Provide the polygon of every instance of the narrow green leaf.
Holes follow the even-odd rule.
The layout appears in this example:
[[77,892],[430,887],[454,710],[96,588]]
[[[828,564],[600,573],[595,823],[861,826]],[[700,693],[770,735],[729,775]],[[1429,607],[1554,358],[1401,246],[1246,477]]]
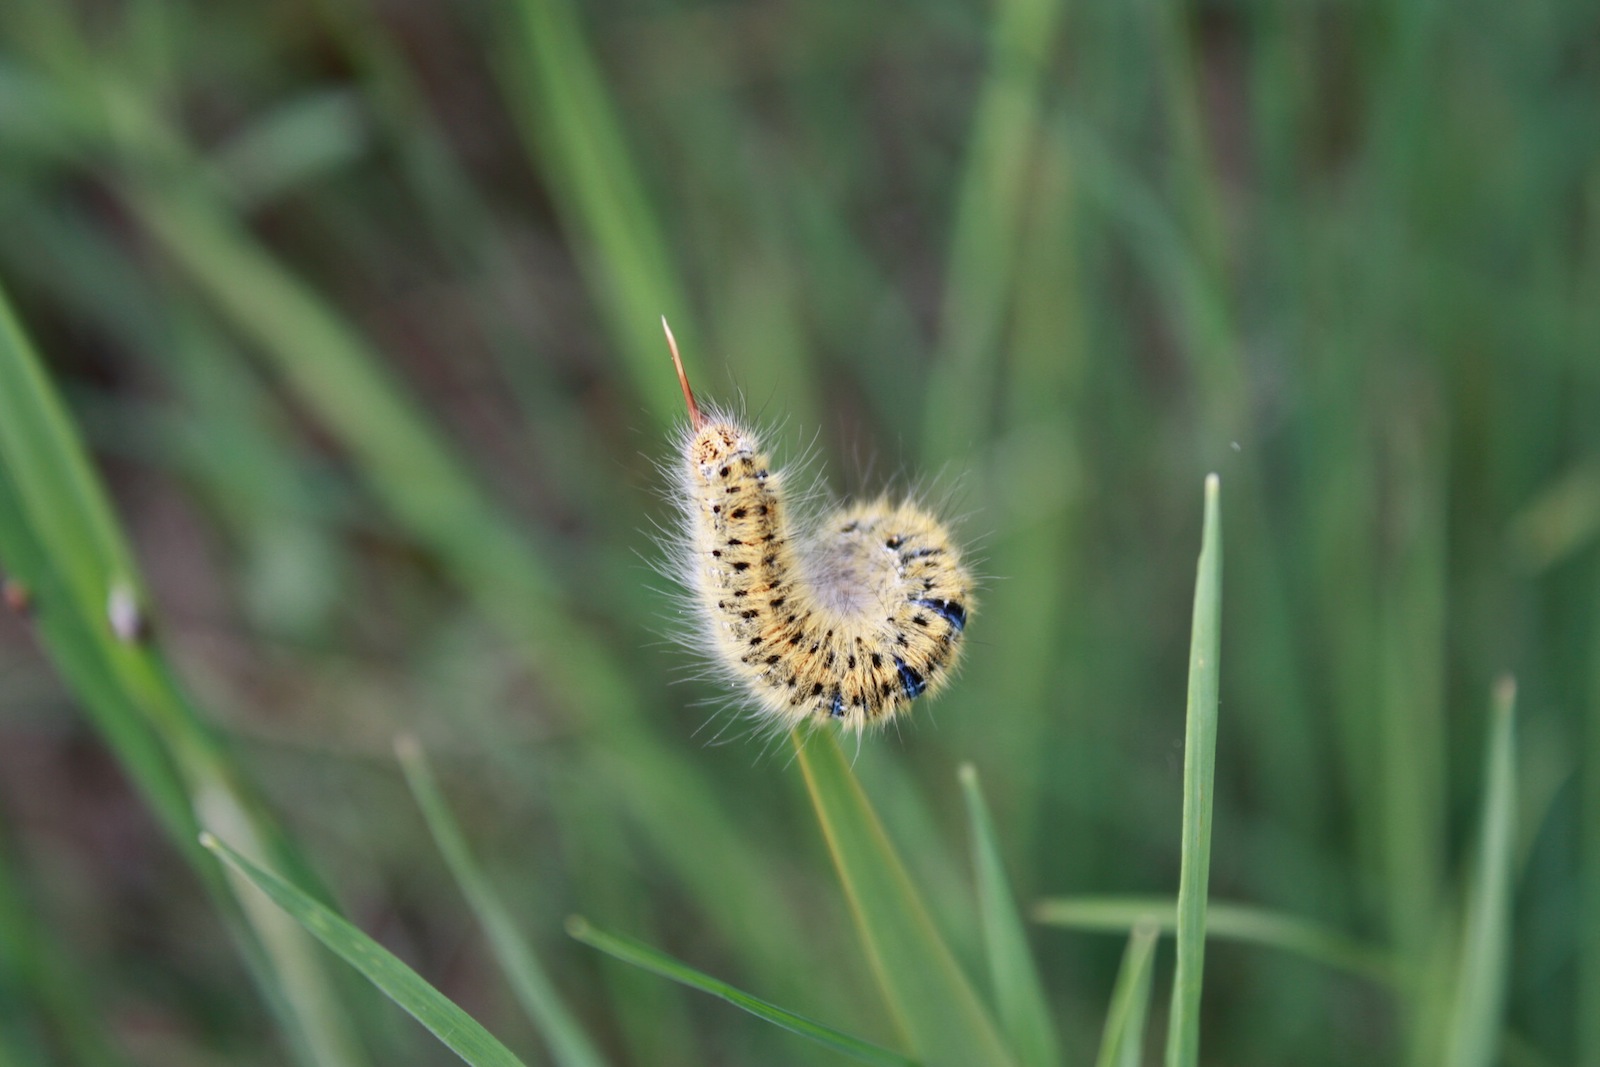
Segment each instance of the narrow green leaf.
[[[1387,985],[1395,984],[1397,977],[1394,961],[1383,949],[1366,945],[1311,922],[1249,905],[1210,901],[1207,910],[1207,937],[1247,942],[1279,949]],[[1166,934],[1174,931],[1177,923],[1176,902],[1170,897],[1074,897],[1043,900],[1034,907],[1034,921],[1065,928],[1122,933],[1146,923]]]
[[45,377],[38,360],[4,296],[0,294],[0,452],[29,519],[43,545],[47,545],[81,612],[90,617],[104,614],[109,587],[116,581],[132,582],[134,573],[132,558],[63,406]]
[[[1448,787],[1449,746],[1445,690],[1447,635],[1450,624],[1445,433],[1431,413],[1419,411],[1417,417],[1385,425],[1381,463],[1388,473],[1394,503],[1384,511],[1391,532],[1378,559],[1373,639],[1376,658],[1370,683],[1376,750],[1369,754],[1378,772],[1376,808],[1371,817],[1379,833],[1389,938],[1401,953],[1421,960],[1442,946],[1440,920],[1447,891]],[[1427,1044],[1422,1013],[1411,1012],[1406,1023],[1414,1049]]]
[[1135,925],[1122,961],[1107,1014],[1096,1067],[1138,1067],[1142,1060],[1143,1038],[1150,997],[1153,971],[1152,962],[1159,931],[1155,925],[1142,921]]
[[1025,1067],[1052,1067],[1060,1062],[1060,1049],[1047,1000],[1002,863],[993,822],[982,793],[975,768],[966,763],[958,770],[971,824],[974,864],[979,904],[995,1002],[1001,1024],[1019,1064]]
[[1194,605],[1186,723],[1182,849],[1176,928],[1176,966],[1166,1054],[1166,1067],[1194,1067],[1198,1060],[1199,1026],[1210,855],[1218,700],[1222,560],[1218,478],[1214,473],[1206,479],[1203,531]]
[[931,1067],[974,1067],[1011,1062],[993,1021],[930,918],[929,912],[843,755],[835,735],[824,730],[791,735],[810,795],[880,987],[899,1026],[919,1058]]
[[208,832],[200,834],[200,844],[213,852],[315,937],[362,974],[395,1003],[423,1025],[466,1062],[477,1067],[521,1067],[522,1062],[468,1014],[445,997],[390,952],[322,904],[273,873],[261,868]]
[[657,322],[664,313],[692,349],[693,328],[659,218],[651,206],[601,67],[583,32],[575,5],[568,0],[517,0],[512,5],[499,64],[507,75],[509,103],[525,131],[537,165],[550,182],[589,284],[647,409],[663,419],[682,410],[671,375],[662,374],[662,348]]
[[419,746],[413,738],[404,737],[396,745],[396,751],[412,793],[424,815],[434,839],[485,932],[492,948],[518,999],[551,1048],[554,1059],[563,1067],[601,1067],[606,1061],[558,993],[526,939],[520,935],[506,907],[479,868]]
[[1515,682],[1505,677],[1496,686],[1485,772],[1486,784],[1475,868],[1470,878],[1444,1062],[1454,1067],[1489,1067],[1498,1061],[1503,1035],[1511,918],[1511,880],[1516,812],[1515,726]]
[[[1600,632],[1594,632],[1589,641],[1581,756],[1583,763],[1579,775],[1582,792],[1581,825],[1583,829],[1579,857],[1579,887],[1583,934],[1577,940],[1575,947],[1577,955],[1577,1054],[1572,1061],[1584,1067],[1600,1067]],[[1600,234],[1600,219],[1592,230]]]
[[582,918],[574,916],[567,923],[568,932],[574,938],[623,961],[689,987],[717,997],[766,1021],[817,1042],[862,1062],[887,1067],[914,1067],[916,1060],[865,1041],[748,994],[718,979],[709,976],[637,940],[597,929]]
[[979,93],[965,149],[966,157],[952,223],[952,238],[947,261],[938,353],[929,382],[923,447],[926,459],[937,462],[980,439],[998,380],[1005,314],[1015,294],[1014,275],[1024,228],[1029,186],[1035,178],[1034,160],[1040,129],[1041,98],[1056,35],[1066,5],[1059,0],[1001,0],[995,7],[985,77]]

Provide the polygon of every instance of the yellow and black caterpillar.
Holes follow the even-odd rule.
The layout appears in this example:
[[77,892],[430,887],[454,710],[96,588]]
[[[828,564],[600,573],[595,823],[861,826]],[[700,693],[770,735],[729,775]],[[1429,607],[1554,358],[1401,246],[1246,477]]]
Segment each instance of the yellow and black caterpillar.
[[674,568],[693,598],[716,670],[753,699],[763,715],[785,728],[805,720],[837,722],[857,732],[899,716],[919,696],[938,692],[952,677],[973,603],[973,580],[945,526],[913,501],[893,502],[888,498],[848,505],[814,522],[788,513],[784,472],[775,469],[755,433],[726,411],[699,409],[669,330],[668,336],[690,418],[674,468],[682,514],[681,541]]

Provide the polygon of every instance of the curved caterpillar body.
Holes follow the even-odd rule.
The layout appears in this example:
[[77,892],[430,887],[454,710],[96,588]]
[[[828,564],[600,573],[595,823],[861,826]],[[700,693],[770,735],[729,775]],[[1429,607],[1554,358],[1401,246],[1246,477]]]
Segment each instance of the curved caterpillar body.
[[890,721],[920,695],[938,692],[952,677],[972,601],[973,581],[945,527],[912,501],[893,503],[886,498],[846,506],[813,523],[797,523],[787,508],[783,473],[774,468],[754,433],[725,412],[700,413],[673,343],[672,350],[691,418],[676,468],[685,539],[680,578],[692,594],[719,671],[744,690],[776,725],[788,727],[805,720],[838,722],[855,732]]

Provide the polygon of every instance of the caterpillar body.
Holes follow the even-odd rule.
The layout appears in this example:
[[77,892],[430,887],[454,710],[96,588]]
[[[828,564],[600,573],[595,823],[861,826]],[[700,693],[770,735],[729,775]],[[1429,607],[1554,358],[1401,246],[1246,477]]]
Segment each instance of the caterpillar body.
[[674,472],[683,515],[678,577],[690,593],[714,668],[746,696],[773,726],[790,727],[803,721],[834,722],[856,732],[891,721],[921,695],[936,693],[949,682],[960,655],[964,631],[973,603],[973,580],[945,526],[911,500],[895,502],[886,497],[844,507],[810,522],[789,514],[784,473],[774,468],[755,432],[725,410],[700,411],[669,329],[663,321],[690,417]]

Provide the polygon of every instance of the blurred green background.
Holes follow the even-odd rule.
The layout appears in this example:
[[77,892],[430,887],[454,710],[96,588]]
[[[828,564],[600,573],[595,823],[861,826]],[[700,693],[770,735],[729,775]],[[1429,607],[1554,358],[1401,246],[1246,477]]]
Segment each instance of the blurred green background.
[[[954,512],[986,575],[963,676],[948,695],[862,745],[856,768],[963,961],[981,971],[955,766],[970,759],[982,774],[1019,897],[1174,892],[1177,876],[1185,671],[1203,474],[1222,474],[1227,560],[1212,894],[1312,919],[1393,955],[1396,989],[1264,948],[1218,941],[1207,951],[1203,1063],[1443,1063],[1423,1032],[1474,852],[1492,679],[1509,671],[1520,683],[1513,945],[1506,970],[1507,1064],[1600,1063],[1600,783],[1584,755],[1600,746],[1600,12],[1587,0],[886,3],[333,0],[263,2],[7,0],[0,8],[0,282],[89,444],[148,587],[156,646],[175,665],[199,725],[152,728],[159,746],[194,728],[349,915],[535,1063],[545,1062],[407,793],[390,744],[412,732],[551,977],[616,1062],[661,1065],[836,1063],[831,1055],[720,1005],[602,959],[560,930],[575,910],[785,1005],[877,1041],[894,1041],[789,751],[718,732],[717,699],[669,639],[684,622],[652,564],[670,509],[658,471],[682,408],[658,326],[669,315],[701,396],[744,401],[791,460],[811,445],[833,491],[920,487]],[[0,619],[0,1059],[21,1063],[271,1064],[288,1055],[220,915],[109,724],[41,653],[35,621]],[[1123,940],[1034,926],[1032,939],[1071,1063],[1092,1057]],[[345,999],[374,1063],[453,1062],[410,1022],[350,982]]]

